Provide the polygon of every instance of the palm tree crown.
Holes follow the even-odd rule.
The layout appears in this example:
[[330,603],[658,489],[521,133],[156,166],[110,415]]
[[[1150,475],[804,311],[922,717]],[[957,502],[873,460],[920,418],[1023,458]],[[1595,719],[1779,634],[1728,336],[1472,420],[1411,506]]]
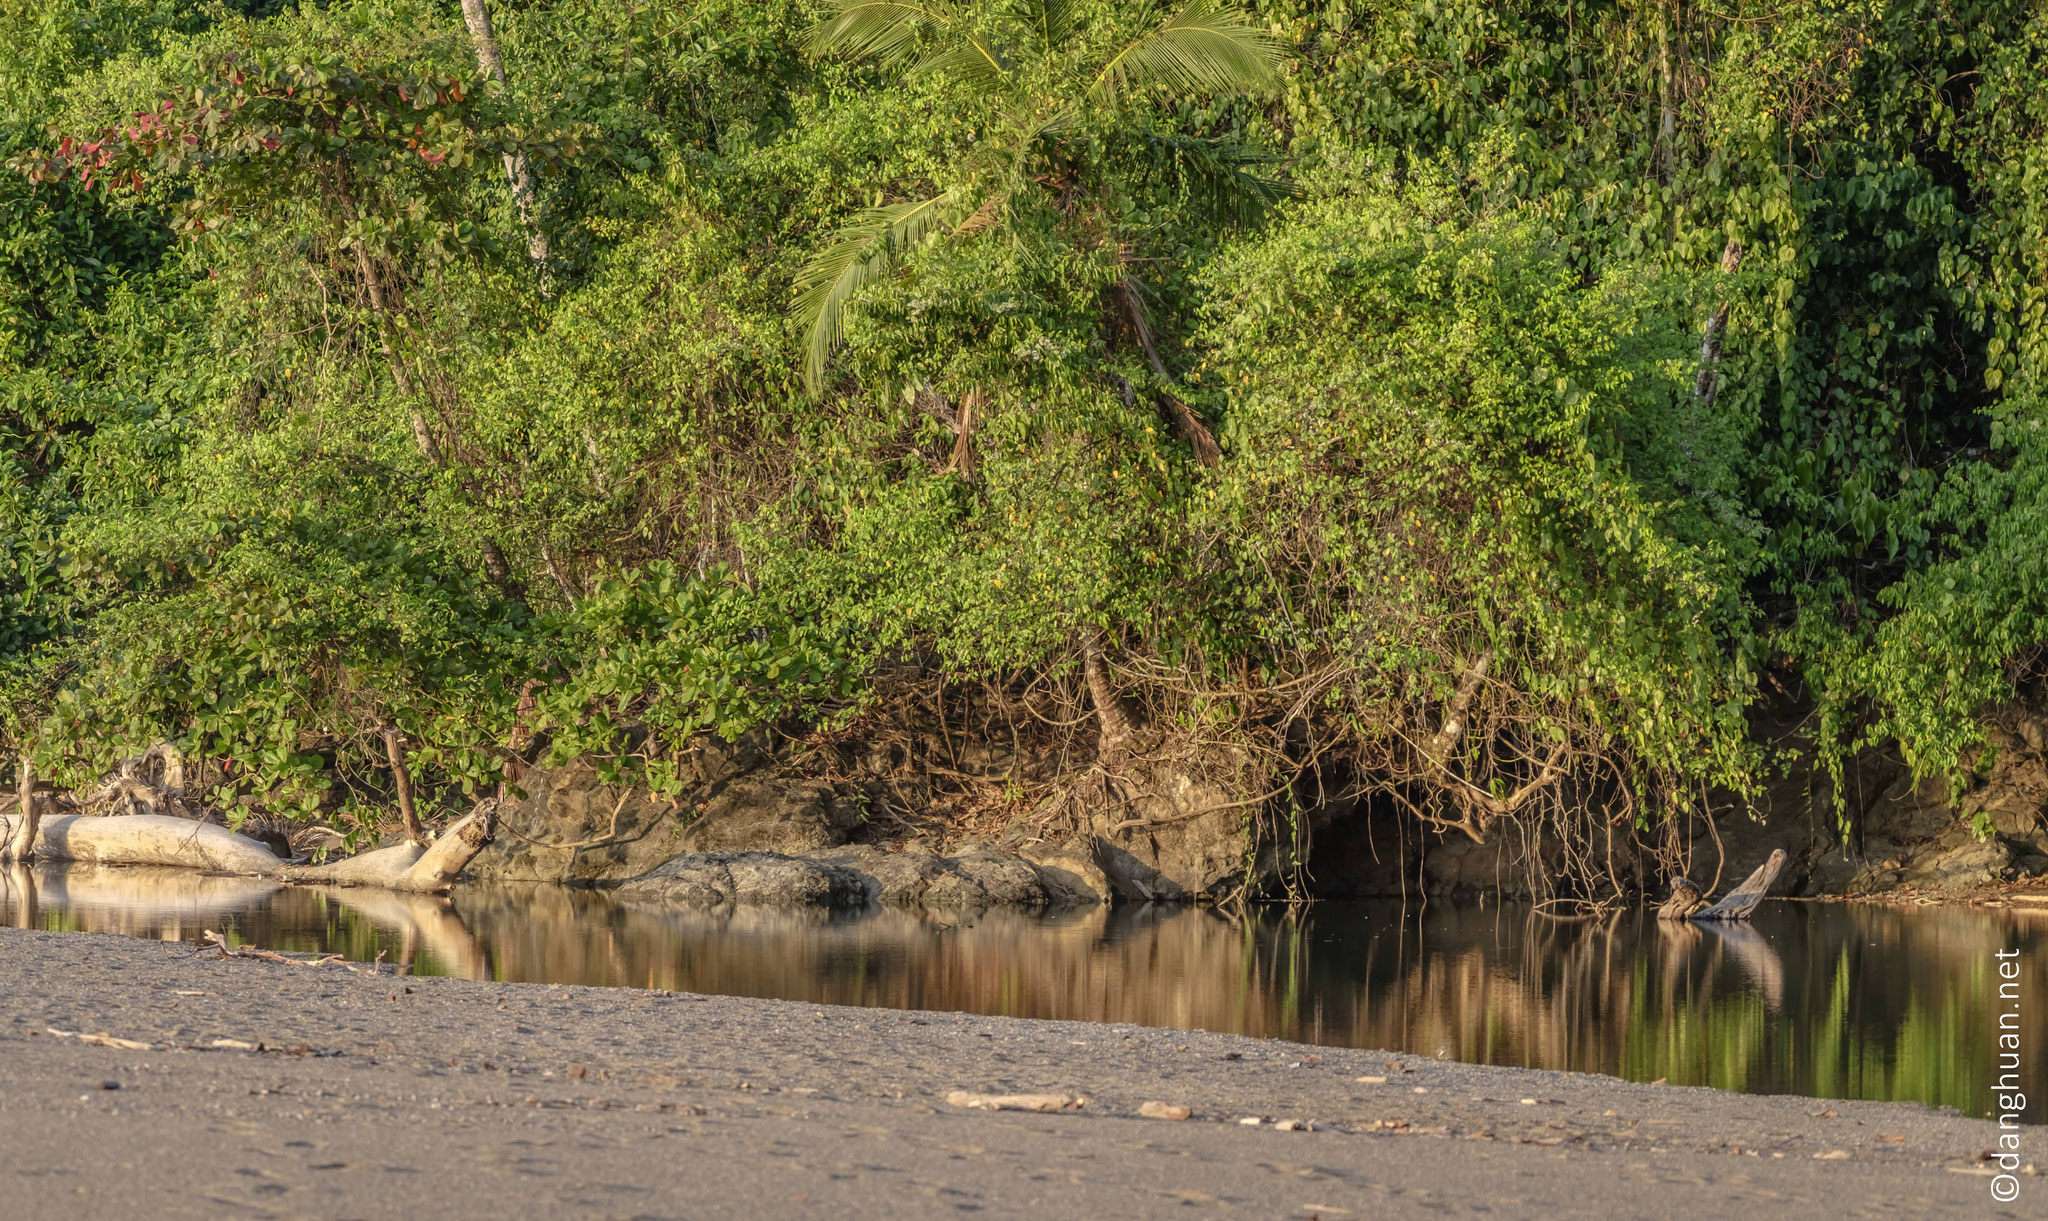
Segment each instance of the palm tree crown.
[[[1040,185],[1030,171],[1040,156],[1062,145],[1088,121],[1125,114],[1129,103],[1143,96],[1167,104],[1199,97],[1263,92],[1277,83],[1280,50],[1241,10],[1221,0],[1193,0],[1167,15],[1151,0],[1123,19],[1071,0],[991,0],[981,5],[934,0],[841,0],[812,36],[813,53],[871,58],[914,75],[940,74],[989,96],[1006,118],[979,164],[964,167],[960,180],[933,197],[865,209],[839,229],[837,240],[814,256],[798,274],[797,312],[809,328],[806,375],[814,394],[821,388],[830,352],[844,335],[847,305],[861,289],[887,271],[905,251],[944,235],[961,235],[993,227],[1006,217],[1016,192]],[[1168,150],[1209,182],[1218,196],[1265,202],[1276,186],[1251,170],[1260,159],[1221,141],[1176,139]]]

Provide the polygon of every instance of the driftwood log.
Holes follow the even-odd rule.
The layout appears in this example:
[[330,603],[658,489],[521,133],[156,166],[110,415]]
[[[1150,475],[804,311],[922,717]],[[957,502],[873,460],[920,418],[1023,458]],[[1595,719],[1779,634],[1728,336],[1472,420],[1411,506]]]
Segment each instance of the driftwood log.
[[[63,815],[42,818],[33,850],[38,859],[119,864],[176,866],[232,874],[270,874],[286,864],[263,844],[219,825],[165,815],[144,814],[111,816]],[[15,816],[7,816],[10,837],[15,831]]]
[[1666,920],[1747,921],[1765,897],[1788,860],[1787,854],[1782,849],[1773,851],[1768,859],[1737,887],[1717,902],[1710,905],[1694,883],[1682,877],[1674,879],[1672,896],[1658,909],[1658,918]]
[[0,843],[11,843],[25,830],[35,835],[31,849],[39,859],[113,864],[171,866],[220,873],[275,877],[286,881],[337,886],[368,886],[421,893],[445,890],[491,838],[495,828],[495,803],[485,802],[424,846],[409,842],[364,853],[335,863],[312,866],[293,866],[261,842],[220,825],[165,815],[58,816],[41,819],[39,827],[27,828],[16,815],[0,816]]
[[[184,757],[172,743],[161,743],[117,765],[116,772],[79,804],[68,805],[85,813],[57,815],[26,754],[18,762],[15,813],[0,816],[0,861],[45,860],[176,867],[215,873],[272,877],[285,881],[334,886],[360,886],[419,893],[444,891],[495,834],[497,799],[484,799],[466,816],[431,839],[420,824],[399,730],[387,724],[381,732],[392,769],[407,842],[328,864],[304,867],[289,860],[290,844],[279,837],[284,856],[263,841],[202,818],[188,804]],[[521,713],[530,706],[523,691]]]
[[495,831],[495,803],[486,801],[424,846],[409,842],[367,852],[336,863],[314,866],[282,866],[275,875],[287,881],[336,886],[367,886],[422,893],[446,890],[481,849],[489,843]]

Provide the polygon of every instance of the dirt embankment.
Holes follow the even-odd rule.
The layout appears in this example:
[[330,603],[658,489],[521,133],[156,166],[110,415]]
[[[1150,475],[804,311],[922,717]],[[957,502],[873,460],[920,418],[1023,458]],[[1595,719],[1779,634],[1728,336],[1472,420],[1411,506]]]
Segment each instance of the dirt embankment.
[[[856,1009],[642,991],[470,983],[243,959],[109,936],[0,931],[0,1060],[8,1077],[0,1117],[0,1177],[13,1215],[56,1219],[117,1216],[599,1217],[1035,1215],[1236,1216],[1488,1215],[1617,1217],[2038,1215],[2037,1178],[2020,1173],[2021,1199],[1997,1205],[1982,1154],[1996,1144],[1993,1125],[1916,1105],[1747,1096],[1161,1029]],[[954,1092],[1051,1096],[1051,1113],[964,1109]]]
[[[1050,818],[1004,808],[993,796],[1016,758],[945,738],[950,754],[913,736],[908,751],[864,751],[844,743],[812,749],[755,734],[730,745],[707,740],[687,751],[687,791],[674,802],[604,785],[588,761],[528,770],[523,798],[504,810],[500,837],[473,862],[472,875],[485,880],[583,882],[702,906],[754,902],[823,906],[1036,907],[1229,895],[1252,873],[1254,886],[1300,888],[1331,897],[1431,895],[1547,899],[1587,848],[1504,830],[1483,844],[1459,834],[1422,833],[1395,805],[1336,798],[1311,809],[1281,853],[1268,826],[1219,785],[1190,776],[1150,783],[1165,804],[1144,817]],[[1627,826],[1601,846],[1602,868],[1656,899],[1674,866],[1717,895],[1780,849],[1790,862],[1772,893],[1804,897],[1879,896],[1906,902],[1995,901],[2048,875],[2048,720],[2015,706],[1987,722],[1990,743],[1960,794],[1946,780],[1920,780],[1880,749],[1852,759],[1839,796],[1822,773],[1780,778],[1747,804],[1724,794],[1711,825],[1699,817],[1653,834],[1653,845]]]

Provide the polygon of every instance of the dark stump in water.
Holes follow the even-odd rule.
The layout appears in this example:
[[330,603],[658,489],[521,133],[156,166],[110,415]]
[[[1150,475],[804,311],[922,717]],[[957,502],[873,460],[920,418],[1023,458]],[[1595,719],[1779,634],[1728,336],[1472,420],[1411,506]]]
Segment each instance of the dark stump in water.
[[1738,886],[1719,901],[1709,906],[1697,886],[1683,877],[1674,879],[1672,896],[1658,909],[1658,918],[1668,920],[1744,921],[1752,915],[1787,862],[1787,854],[1782,850],[1774,850],[1769,858]]

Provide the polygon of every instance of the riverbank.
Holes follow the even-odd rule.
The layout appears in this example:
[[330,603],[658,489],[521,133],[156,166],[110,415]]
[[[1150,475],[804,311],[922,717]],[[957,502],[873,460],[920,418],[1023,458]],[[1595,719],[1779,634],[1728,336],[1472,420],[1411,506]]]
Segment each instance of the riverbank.
[[[2032,1176],[2013,1205],[1994,1205],[1979,1155],[1994,1145],[1991,1124],[1916,1105],[1763,1097],[1162,1029],[860,1009],[635,990],[478,983],[238,958],[127,938],[0,930],[0,1059],[8,1080],[0,1116],[0,1175],[25,1216],[406,1216],[427,1208],[447,1217],[989,1214],[1309,1216],[1480,1212],[1551,1216],[1851,1215],[1864,1208],[1898,1216],[2033,1215]],[[956,1090],[1084,1099],[1060,1113],[984,1112],[948,1104]],[[1145,1103],[1189,1108],[1185,1121],[1144,1118]]]

